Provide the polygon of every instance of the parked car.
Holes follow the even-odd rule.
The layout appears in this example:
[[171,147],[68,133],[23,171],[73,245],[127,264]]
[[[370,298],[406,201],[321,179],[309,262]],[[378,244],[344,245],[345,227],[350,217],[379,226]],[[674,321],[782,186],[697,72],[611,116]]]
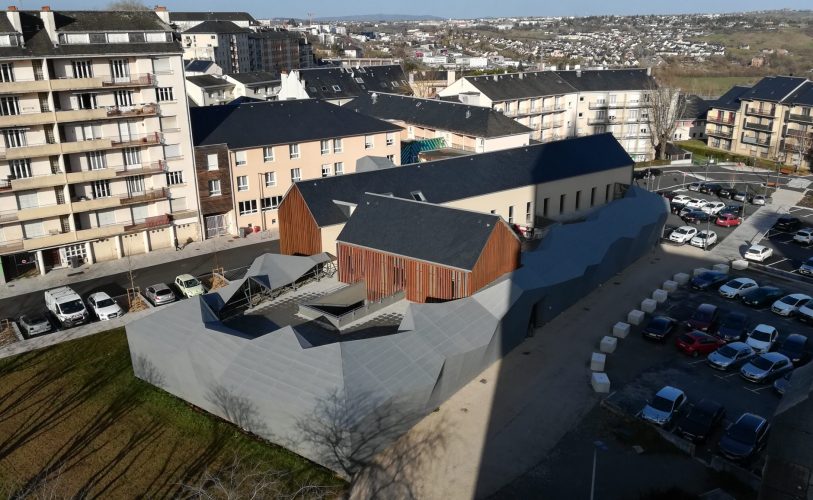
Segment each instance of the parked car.
[[779,288],[771,286],[761,286],[756,288],[753,288],[741,294],[740,295],[742,302],[746,305],[756,308],[761,308],[773,303],[784,295],[784,292]]
[[80,296],[73,290],[65,285],[57,288],[45,291],[44,296],[46,307],[57,320],[63,328],[69,328],[86,322],[89,318],[89,314]]
[[174,302],[176,298],[175,294],[170,287],[163,283],[159,283],[145,288],[145,294],[148,300],[155,306],[162,305]]
[[174,283],[178,288],[181,294],[188,298],[191,297],[204,294],[205,290],[202,284],[196,278],[189,274],[184,274],[177,276]]
[[670,233],[669,240],[673,242],[678,243],[684,244],[691,240],[691,238],[696,235],[698,231],[696,228],[689,226],[682,226],[677,228]]
[[759,354],[768,352],[772,349],[778,337],[778,330],[773,326],[765,324],[758,324],[754,329],[747,333],[746,343],[753,348],[755,352]]
[[684,204],[693,199],[693,198],[687,195],[684,195],[680,194],[682,195],[677,195],[672,198],[671,201],[672,204],[684,205]]
[[743,218],[733,213],[720,213],[715,220],[715,224],[722,227],[728,227],[737,226],[742,224]]
[[810,354],[808,350],[808,340],[806,336],[794,333],[789,335],[783,342],[777,351],[779,353],[784,355],[790,359],[794,366],[799,366],[805,364],[809,359]]
[[699,182],[693,182],[688,185],[687,188],[690,191],[699,191],[701,186],[701,183]]
[[797,313],[797,318],[801,321],[805,323],[813,323],[813,305],[807,305],[800,307]]
[[706,200],[697,198],[694,198],[685,203],[685,207],[687,208],[694,209],[701,209],[707,202]]
[[747,197],[746,193],[741,191],[737,191],[739,192],[734,193],[732,197],[735,201],[745,202]]
[[35,313],[20,316],[18,320],[18,325],[23,335],[27,337],[48,333],[53,330],[53,326],[45,313]]
[[718,239],[717,233],[713,231],[707,230],[702,230],[694,237],[690,241],[690,245],[701,248],[706,249],[710,248],[717,243]]
[[666,427],[680,413],[687,401],[685,393],[679,389],[669,386],[665,386],[656,393],[652,400],[647,403],[641,412],[642,418],[659,426]]
[[732,342],[732,343],[724,345],[708,355],[707,360],[708,365],[713,368],[719,370],[724,371],[739,367],[753,357],[755,353],[751,347],[745,343],[741,342]]
[[747,291],[758,287],[758,285],[753,279],[741,277],[743,278],[736,278],[727,282],[719,288],[720,295],[727,298],[736,298]]
[[805,294],[797,293],[789,294],[774,302],[771,308],[772,312],[781,316],[791,316],[796,314],[799,308],[811,301],[811,297]]
[[745,338],[748,324],[748,319],[746,315],[739,312],[733,311],[725,315],[721,320],[715,334],[724,341],[727,342],[737,341]]
[[662,175],[662,170],[655,168],[646,168],[641,170],[635,170],[633,174],[633,179],[637,180],[644,179],[651,177],[656,177]]
[[701,331],[696,330],[679,335],[676,339],[676,347],[684,353],[693,357],[697,357],[701,355],[708,355],[726,343],[718,338]]
[[712,304],[704,303],[698,306],[687,322],[687,327],[704,332],[712,331],[716,328],[719,318],[719,311],[718,307]]
[[717,194],[723,186],[717,183],[702,183],[699,188],[699,192],[707,194]]
[[678,323],[675,319],[665,316],[656,316],[651,319],[647,325],[642,331],[643,337],[657,340],[663,340],[676,329]]
[[721,186],[720,190],[717,193],[719,197],[724,198],[731,198],[736,191],[735,191],[734,187],[730,186]]
[[692,279],[690,283],[691,288],[698,290],[705,290],[716,289],[729,280],[729,276],[728,274],[716,271],[704,271]]
[[766,196],[760,195],[755,195],[751,197],[750,202],[754,205],[764,206],[766,204],[767,200]]
[[793,364],[787,356],[776,352],[766,352],[757,355],[751,359],[741,367],[740,372],[741,377],[749,382],[760,383],[768,383],[785,374],[793,369]]
[[744,212],[743,209],[743,205],[732,204],[728,205],[721,210],[718,215],[725,214],[733,214],[738,216],[742,216]]
[[689,224],[696,224],[709,221],[711,219],[711,215],[701,210],[692,210],[680,215],[683,221]]
[[97,292],[88,297],[87,302],[93,313],[99,320],[104,321],[122,316],[124,313],[123,309],[105,292]]
[[698,443],[704,442],[717,426],[721,424],[726,413],[724,407],[720,404],[709,399],[703,399],[698,403],[691,407],[689,411],[682,421],[678,424],[676,431],[686,439],[693,442]]
[[802,222],[799,218],[787,216],[779,217],[773,227],[774,229],[789,232],[798,230],[801,226]]
[[658,193],[660,194],[660,195],[667,199],[671,201],[671,200],[678,195],[675,191],[663,191]]
[[787,389],[790,384],[792,376],[794,372],[789,370],[785,375],[781,377],[776,379],[773,384],[774,389],[780,396],[784,395]]
[[761,416],[749,413],[744,413],[728,428],[718,443],[718,450],[725,457],[731,460],[741,462],[747,461],[753,458],[765,447],[770,431],[770,424]]
[[797,243],[805,245],[809,245],[813,244],[813,228],[804,228],[797,231],[794,236],[793,241]]
[[746,251],[744,255],[744,259],[760,262],[764,262],[767,258],[771,257],[773,253],[773,249],[765,246],[755,244],[750,246]]
[[726,204],[722,202],[709,202],[702,207],[701,210],[711,215],[716,215],[726,207]]

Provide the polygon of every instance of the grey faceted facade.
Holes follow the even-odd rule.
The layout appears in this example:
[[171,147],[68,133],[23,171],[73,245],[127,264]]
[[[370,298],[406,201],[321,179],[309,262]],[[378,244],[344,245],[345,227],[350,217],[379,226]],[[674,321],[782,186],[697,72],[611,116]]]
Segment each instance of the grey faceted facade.
[[[537,249],[523,254],[521,267],[468,298],[438,304],[409,304],[396,334],[363,338],[338,336],[325,342],[292,326],[270,325],[268,331],[242,332],[228,327],[217,319],[217,310],[242,285],[235,283],[218,293],[180,302],[126,327],[135,375],[191,403],[336,471],[339,467],[318,444],[302,436],[303,422],[318,416],[327,403],[340,405],[353,442],[354,432],[380,424],[380,410],[386,408],[391,424],[368,446],[378,448],[387,445],[525,339],[533,327],[544,324],[653,248],[659,239],[668,213],[664,198],[632,186],[622,198],[594,212],[584,222],[552,226]],[[312,259],[297,266],[306,270],[314,261],[311,257],[261,256],[248,273],[270,273],[259,281],[291,280],[291,276],[275,276],[273,269],[290,270],[295,259]],[[294,260],[268,264],[278,258]],[[580,332],[562,332],[563,337]]]

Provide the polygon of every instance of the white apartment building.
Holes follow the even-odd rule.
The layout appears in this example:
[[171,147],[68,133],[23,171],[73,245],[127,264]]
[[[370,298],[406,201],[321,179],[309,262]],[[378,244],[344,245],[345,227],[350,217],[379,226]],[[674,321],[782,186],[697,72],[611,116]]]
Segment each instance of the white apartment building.
[[174,41],[166,12],[52,11],[46,6],[40,11],[19,11],[12,6],[0,20],[0,260],[0,281],[36,269],[41,273],[78,262],[94,263],[171,246],[200,238],[198,198],[180,45]]

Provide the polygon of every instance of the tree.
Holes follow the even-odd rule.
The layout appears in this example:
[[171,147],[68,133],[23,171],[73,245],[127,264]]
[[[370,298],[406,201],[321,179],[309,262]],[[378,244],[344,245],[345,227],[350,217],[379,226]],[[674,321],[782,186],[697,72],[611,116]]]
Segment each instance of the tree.
[[106,10],[113,11],[143,11],[152,10],[140,0],[116,0],[111,2],[107,5]]
[[786,141],[788,150],[792,156],[790,159],[796,170],[805,165],[805,159],[807,159],[808,169],[813,170],[813,128],[809,132],[806,127],[801,129],[787,129],[787,136],[792,137],[793,141]]
[[644,96],[645,110],[648,116],[647,123],[651,143],[655,151],[656,159],[665,160],[669,141],[674,135],[678,118],[684,113],[686,106],[686,100],[680,96],[680,89],[672,86],[659,86],[654,80]]

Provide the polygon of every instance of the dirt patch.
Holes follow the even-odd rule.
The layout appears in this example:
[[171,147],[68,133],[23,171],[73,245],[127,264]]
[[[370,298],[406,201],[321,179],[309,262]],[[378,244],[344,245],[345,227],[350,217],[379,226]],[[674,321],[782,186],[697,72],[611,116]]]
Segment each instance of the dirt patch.
[[216,290],[224,287],[228,285],[229,283],[224,277],[218,274],[214,274],[208,281],[207,286],[208,290]]
[[128,312],[132,313],[148,309],[149,307],[144,300],[140,295],[136,295],[130,299],[129,303]]
[[813,194],[809,193],[808,193],[797,203],[797,207],[798,206],[809,208],[813,208]]
[[4,347],[12,344],[17,342],[18,340],[11,326],[9,326],[0,331],[0,347]]

